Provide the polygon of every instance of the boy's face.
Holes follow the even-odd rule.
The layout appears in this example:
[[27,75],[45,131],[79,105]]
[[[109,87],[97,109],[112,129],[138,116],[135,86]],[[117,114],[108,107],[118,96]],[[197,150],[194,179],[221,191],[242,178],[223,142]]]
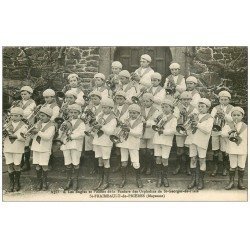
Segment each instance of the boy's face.
[[120,106],[122,106],[125,102],[125,98],[122,96],[116,96],[115,99],[116,104]]
[[198,104],[198,109],[199,113],[203,114],[207,113],[209,108],[205,105],[207,104],[201,103]]
[[171,106],[167,104],[163,103],[161,106],[163,113],[167,115],[173,112],[171,111],[173,110]]
[[128,83],[129,82],[129,78],[123,76],[119,76],[119,78],[121,82],[123,85]]
[[26,91],[22,91],[21,94],[21,96],[22,100],[26,100],[30,99],[31,95],[32,94]]
[[92,95],[91,98],[91,102],[96,106],[100,104],[100,98],[98,96],[94,95]]
[[151,107],[153,103],[153,101],[149,99],[144,99],[143,101],[143,105],[147,108]]
[[187,107],[189,106],[192,99],[187,98],[183,98],[181,101],[184,106]]
[[236,123],[240,122],[243,118],[243,114],[242,113],[238,111],[234,111],[231,115],[234,122]]
[[150,62],[146,61],[148,60],[142,59],[140,60],[140,64],[142,68],[146,68],[149,67]]
[[195,84],[192,82],[186,82],[187,90],[190,91],[191,91],[195,88]]
[[152,77],[151,82],[153,86],[153,87],[157,87],[160,83],[160,80],[156,79],[157,78],[153,78]]
[[69,110],[69,117],[73,119],[77,119],[80,113],[79,111],[75,110]]
[[44,97],[45,102],[48,104],[52,103],[54,99],[54,97],[50,97],[52,96],[48,97]]
[[70,87],[72,88],[76,88],[78,84],[78,82],[77,77],[71,77],[69,80]]
[[180,73],[180,69],[171,69],[171,74],[175,76],[176,76]]
[[132,110],[130,110],[129,113],[129,117],[133,120],[134,120],[138,117],[140,113],[136,111]]
[[227,106],[229,104],[230,100],[228,97],[220,97],[219,101],[220,103],[221,104],[225,106]]
[[76,98],[73,96],[66,96],[65,98],[65,102],[69,104],[71,104],[75,103]]
[[120,68],[116,67],[112,67],[112,73],[118,75],[121,70]]
[[45,123],[49,121],[50,119],[50,117],[44,113],[40,112],[39,115],[39,119],[43,122]]
[[22,117],[21,115],[17,114],[11,114],[10,117],[11,115],[11,119],[13,122],[17,122],[21,121]]
[[103,113],[106,114],[110,114],[112,109],[113,108],[105,105],[103,105],[102,108]]
[[103,79],[102,79],[98,77],[96,78],[95,79],[95,83],[97,87],[101,87],[104,83]]

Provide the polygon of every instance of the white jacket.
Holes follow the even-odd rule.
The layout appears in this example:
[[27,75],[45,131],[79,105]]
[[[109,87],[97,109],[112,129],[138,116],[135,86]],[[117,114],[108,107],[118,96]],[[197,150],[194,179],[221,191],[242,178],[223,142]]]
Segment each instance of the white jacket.
[[154,70],[150,67],[149,67],[145,69],[144,69],[140,67],[141,68],[139,68],[134,72],[140,76],[140,84],[145,86],[150,87],[151,85],[151,77],[154,72]]

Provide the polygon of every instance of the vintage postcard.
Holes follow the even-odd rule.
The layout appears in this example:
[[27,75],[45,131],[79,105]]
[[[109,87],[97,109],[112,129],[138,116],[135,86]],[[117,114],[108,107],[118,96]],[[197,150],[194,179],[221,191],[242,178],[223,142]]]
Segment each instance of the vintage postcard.
[[248,166],[247,159],[248,140],[247,136],[248,118],[248,47],[232,46],[149,46],[128,47],[122,46],[108,46],[92,47],[72,46],[32,47],[6,46],[1,48],[3,56],[2,95],[3,102],[2,119],[3,124],[2,137],[2,200],[6,201],[247,201]]

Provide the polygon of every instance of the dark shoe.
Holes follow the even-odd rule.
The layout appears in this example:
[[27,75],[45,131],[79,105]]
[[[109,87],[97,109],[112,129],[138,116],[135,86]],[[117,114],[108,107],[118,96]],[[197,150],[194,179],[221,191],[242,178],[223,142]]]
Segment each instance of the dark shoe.
[[185,168],[185,172],[187,175],[191,175],[190,164],[190,157],[188,155],[184,154],[183,157],[183,164]]
[[77,169],[72,170],[74,171],[74,173],[73,176],[74,174],[73,181],[73,190],[76,191],[78,190],[78,182],[79,172],[79,168]]
[[97,173],[99,168],[98,163],[98,159],[96,158],[94,158],[93,164],[93,168],[91,169],[90,174],[93,175]]
[[42,169],[38,170],[36,170],[37,177],[37,181],[36,190],[38,190],[38,191],[42,190],[42,185],[43,187],[42,182]]
[[24,159],[23,164],[24,162],[24,165],[21,171],[23,172],[28,171],[31,169],[30,164],[30,159],[31,151],[29,146],[26,146],[25,149],[25,151],[23,155]]
[[223,168],[222,176],[223,174],[223,176],[227,176],[228,174],[228,170],[225,168]]
[[146,175],[151,175],[151,166],[149,164],[146,170]]
[[230,170],[229,173],[229,183],[228,184],[225,188],[225,190],[230,190],[234,187],[234,183],[235,173],[237,171],[233,170]]
[[98,185],[92,189],[96,190],[100,188],[103,182],[104,176],[104,167],[102,166],[101,168],[100,166],[98,170],[99,174],[99,178]]
[[69,190],[71,188],[72,184],[72,174],[73,170],[72,167],[66,167],[67,182],[66,186],[65,186],[64,190]]
[[10,179],[9,185],[8,192],[14,192],[14,172],[10,173],[9,174],[9,181]]
[[180,172],[182,164],[183,164],[182,159],[182,155],[178,155],[178,157],[177,161],[178,159],[177,166],[173,172],[173,175],[176,175]]
[[109,186],[109,175],[110,169],[108,168],[104,168],[104,174],[103,183],[101,187],[100,186],[100,190],[104,190],[108,188]]
[[204,187],[204,179],[205,171],[200,170],[199,172],[199,176],[198,187],[197,185],[198,190],[202,190]]
[[243,182],[244,170],[238,170],[238,189],[243,190],[247,189],[246,188],[243,184]]
[[218,156],[214,156],[213,159],[214,166],[214,170],[212,171],[211,176],[214,177],[217,175],[218,175],[219,166],[218,165]]
[[228,172],[229,168],[229,159],[228,155],[224,152],[223,153],[223,164],[222,162],[223,166],[222,176],[223,174],[223,176],[227,176],[227,175],[229,171]]
[[127,176],[126,178],[127,172],[127,167],[122,167],[121,170],[122,176],[122,180],[120,186],[119,184],[119,188],[123,188],[124,187],[126,183],[126,180]]
[[42,187],[43,191],[46,191],[48,189],[47,178],[47,172],[49,171],[45,171],[43,170],[42,172],[43,176],[42,183]]
[[21,171],[16,171],[14,172],[15,182],[14,180],[15,184],[15,190],[17,193],[20,189],[21,188],[20,183],[20,179]]
[[191,171],[191,181],[188,186],[188,189],[191,189],[195,187],[196,185],[196,168],[192,168],[190,169]]
[[165,187],[169,187],[169,182],[168,181],[167,174],[168,166],[162,166],[162,180],[161,181],[163,186]]
[[138,188],[142,188],[143,186],[140,175],[140,167],[139,169],[135,169],[136,175],[136,180],[137,186]]
[[118,165],[112,169],[112,173],[116,173],[120,171],[121,170],[121,166],[119,165]]
[[162,165],[160,164],[156,164],[156,171],[157,175],[156,186],[157,188],[161,187],[162,183]]

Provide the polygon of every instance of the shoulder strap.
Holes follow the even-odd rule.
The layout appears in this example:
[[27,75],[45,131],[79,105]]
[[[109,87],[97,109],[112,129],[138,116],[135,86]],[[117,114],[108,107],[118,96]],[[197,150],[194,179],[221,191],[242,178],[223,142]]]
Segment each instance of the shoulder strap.
[[154,107],[154,106],[152,106],[149,111],[147,116],[145,117],[147,121],[150,117],[154,116],[153,115],[157,110],[158,109]]
[[24,125],[26,124],[22,121],[20,121],[17,126],[13,131],[14,134],[17,130],[18,130]]
[[44,132],[49,128],[53,126],[55,126],[53,122],[49,121],[51,122],[49,122],[45,125],[41,131],[42,132]]
[[72,125],[72,131],[76,130],[82,122],[82,120],[81,119],[77,119],[77,120],[74,125],[73,127]]
[[124,113],[125,115],[125,113],[128,109],[129,105],[128,104],[124,104],[121,110],[119,117],[121,117]]
[[52,109],[57,106],[58,106],[56,102],[53,102],[52,105],[51,103],[49,107]]
[[142,120],[142,116],[139,116],[134,122],[131,127],[133,129],[143,122]]
[[229,114],[229,113],[233,107],[231,104],[229,104],[226,109],[226,113]]
[[179,85],[180,84],[184,77],[183,75],[179,74],[177,80],[177,85]]
[[23,105],[22,104],[22,108],[23,110],[27,108],[30,104],[34,103],[34,100],[30,99]]

